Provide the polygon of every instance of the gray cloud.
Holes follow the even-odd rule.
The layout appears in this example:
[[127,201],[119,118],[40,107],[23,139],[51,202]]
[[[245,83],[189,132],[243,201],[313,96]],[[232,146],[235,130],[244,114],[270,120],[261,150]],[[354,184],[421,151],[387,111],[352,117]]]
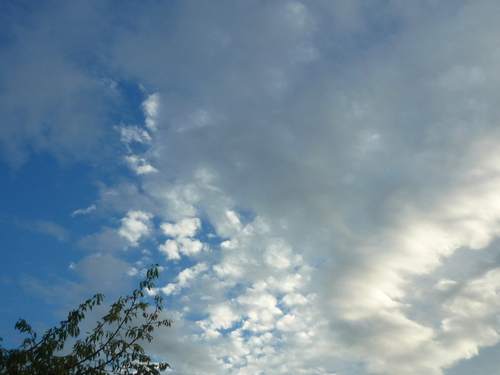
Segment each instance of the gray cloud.
[[48,151],[62,160],[94,159],[104,151],[108,151],[105,140],[110,134],[111,116],[121,99],[118,91],[103,82],[99,55],[106,42],[100,35],[106,35],[107,23],[102,21],[98,4],[94,2],[80,2],[69,5],[56,1],[49,1],[37,6],[23,8],[20,3],[11,3],[2,10],[8,14],[3,31],[8,34],[6,44],[2,47],[0,69],[2,76],[2,84],[0,91],[3,119],[0,135],[3,159],[13,166],[22,165],[32,153]]
[[69,240],[71,236],[71,232],[66,229],[60,225],[50,221],[42,220],[31,221],[21,220],[14,216],[6,214],[2,214],[4,215],[0,215],[0,222],[7,223],[28,231],[32,232],[36,232],[51,236],[60,242],[65,242]]

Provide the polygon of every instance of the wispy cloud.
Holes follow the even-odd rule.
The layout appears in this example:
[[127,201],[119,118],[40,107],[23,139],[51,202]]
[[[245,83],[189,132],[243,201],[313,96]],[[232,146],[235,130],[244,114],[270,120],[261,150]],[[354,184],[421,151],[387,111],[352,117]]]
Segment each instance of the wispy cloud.
[[76,210],[71,213],[71,216],[74,217],[78,215],[84,215],[89,213],[93,211],[97,208],[95,204],[93,204],[88,207],[84,209],[80,209]]
[[58,224],[51,221],[43,220],[35,220],[33,221],[23,220],[11,215],[5,214],[0,216],[0,223],[5,223],[27,231],[44,234],[53,237],[58,241],[65,242],[69,240],[71,236],[71,232],[62,226]]

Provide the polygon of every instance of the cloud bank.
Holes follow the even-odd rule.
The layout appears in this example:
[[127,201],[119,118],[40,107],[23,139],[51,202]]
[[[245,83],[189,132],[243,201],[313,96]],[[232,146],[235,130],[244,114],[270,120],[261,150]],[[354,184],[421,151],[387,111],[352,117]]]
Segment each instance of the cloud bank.
[[[104,255],[109,239],[120,238],[124,252],[107,250],[106,261],[125,269],[124,258],[139,273],[151,260],[159,259],[166,275],[157,289],[167,297],[174,328],[150,348],[159,357],[170,362],[175,374],[357,374],[418,375],[460,374],[461,363],[500,341],[498,314],[500,279],[498,256],[500,205],[500,136],[498,100],[498,5],[492,1],[372,1],[299,1],[203,3],[189,1],[126,3],[118,10],[109,2],[49,2],[9,21],[11,39],[7,38],[0,70],[5,78],[0,93],[6,115],[0,135],[5,162],[17,167],[39,152],[49,152],[64,161],[115,163],[133,172],[120,182],[104,186],[95,204],[72,214],[108,215],[116,221],[81,241]],[[84,21],[95,21],[96,29],[84,27]],[[59,30],[70,30],[54,38],[48,37]],[[76,268],[95,258],[82,259]]]

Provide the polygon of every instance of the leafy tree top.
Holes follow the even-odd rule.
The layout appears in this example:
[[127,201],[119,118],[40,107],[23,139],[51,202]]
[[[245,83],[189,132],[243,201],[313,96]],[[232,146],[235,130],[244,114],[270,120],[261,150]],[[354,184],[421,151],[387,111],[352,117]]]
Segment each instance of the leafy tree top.
[[[69,313],[68,318],[60,323],[60,326],[48,330],[40,339],[26,320],[20,319],[14,327],[27,336],[19,348],[9,350],[0,345],[0,375],[88,375],[121,374],[158,375],[169,367],[167,362],[153,363],[151,357],[146,354],[139,342],[146,340],[151,343],[154,329],[161,326],[171,326],[171,319],[158,319],[163,308],[162,304],[163,298],[157,294],[154,297],[154,306],[145,300],[144,289],[151,290],[154,286],[153,280],[159,277],[158,264],[147,271],[146,277],[132,294],[119,299],[110,306],[109,312],[98,321],[92,331],[80,338],[79,324],[85,317],[86,312],[101,304],[104,298],[103,294],[97,294]],[[78,338],[74,344],[70,354],[61,354],[69,337]]]

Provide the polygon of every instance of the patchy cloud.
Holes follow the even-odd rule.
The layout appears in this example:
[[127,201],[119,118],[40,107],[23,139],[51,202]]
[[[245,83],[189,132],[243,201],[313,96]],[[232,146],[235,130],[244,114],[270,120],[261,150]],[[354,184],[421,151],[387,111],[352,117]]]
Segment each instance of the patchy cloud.
[[89,213],[95,210],[97,205],[93,204],[88,207],[84,209],[79,209],[72,212],[71,215],[73,217],[79,215],[84,215]]
[[60,225],[51,221],[37,219],[39,220],[29,221],[21,220],[13,216],[7,215],[0,215],[0,223],[7,223],[21,229],[34,233],[39,233],[50,236],[54,238],[60,242],[64,242],[68,241],[71,237],[71,232],[67,229]]
[[133,155],[131,156],[126,156],[125,159],[133,171],[139,175],[143,174],[147,174],[157,172],[157,169],[150,165],[146,159],[142,158]]
[[121,140],[124,144],[128,145],[133,142],[137,142],[143,144],[149,144],[153,141],[151,137],[147,131],[136,126],[125,126],[118,128],[121,136]]
[[156,93],[149,96],[142,104],[142,108],[144,112],[145,116],[145,124],[148,129],[152,130],[156,130],[158,115],[159,117],[159,101],[160,97],[158,93]]
[[118,231],[119,235],[125,238],[129,241],[130,245],[134,247],[138,245],[139,238],[146,236],[150,233],[151,223],[151,218],[154,216],[150,213],[139,211],[129,211],[125,217],[121,221],[122,224]]

